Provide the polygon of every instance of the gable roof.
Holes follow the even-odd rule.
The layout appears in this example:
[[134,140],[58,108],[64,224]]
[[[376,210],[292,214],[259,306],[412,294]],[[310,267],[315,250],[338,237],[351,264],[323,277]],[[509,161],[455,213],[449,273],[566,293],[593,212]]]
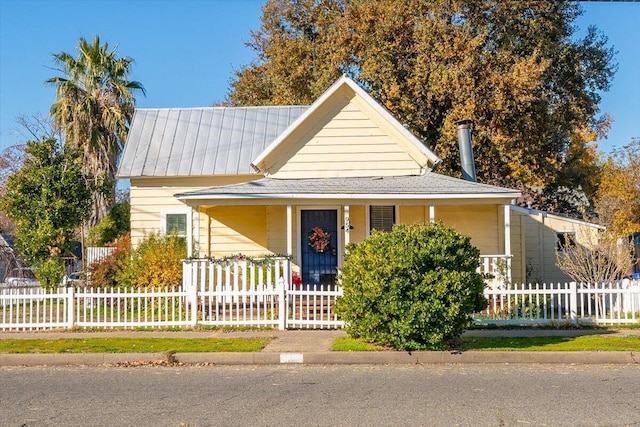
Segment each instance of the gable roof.
[[257,157],[250,163],[256,171],[267,174],[275,159],[271,159],[276,151],[293,142],[290,137],[307,122],[312,120],[315,115],[323,114],[318,112],[327,104],[344,95],[345,91],[352,94],[364,102],[372,112],[385,120],[399,137],[398,142],[416,162],[423,168],[430,170],[440,161],[439,157],[429,149],[414,135],[410,132],[392,115],[356,83],[346,76],[342,76],[325,92]]
[[122,157],[118,173],[118,178],[141,177],[194,176],[250,174],[255,173],[250,166],[251,160],[259,154],[296,119],[309,107],[305,106],[268,106],[266,107],[219,107],[152,109],[136,109]]
[[427,172],[423,175],[417,176],[339,178],[283,179],[264,178],[248,182],[218,186],[205,189],[182,193],[174,195],[180,200],[217,201],[216,204],[223,200],[252,199],[263,200],[268,203],[273,203],[273,199],[318,199],[383,200],[394,199],[417,200],[450,199],[504,199],[505,203],[521,195],[519,191],[511,189],[462,180],[432,172]]

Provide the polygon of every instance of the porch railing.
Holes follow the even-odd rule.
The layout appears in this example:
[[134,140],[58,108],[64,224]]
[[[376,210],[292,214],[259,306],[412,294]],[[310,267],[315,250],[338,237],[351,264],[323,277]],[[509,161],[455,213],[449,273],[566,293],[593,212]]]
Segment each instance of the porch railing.
[[508,283],[511,283],[512,279],[511,270],[511,256],[507,255],[480,255],[480,265],[477,270],[480,273],[487,277],[486,281],[489,288],[492,289],[501,287]]

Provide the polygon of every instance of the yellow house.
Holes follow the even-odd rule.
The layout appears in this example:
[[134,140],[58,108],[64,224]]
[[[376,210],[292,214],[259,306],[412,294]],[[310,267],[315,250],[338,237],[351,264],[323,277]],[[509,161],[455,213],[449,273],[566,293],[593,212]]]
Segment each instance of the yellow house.
[[[119,170],[119,178],[130,178],[131,226],[134,244],[150,231],[173,232],[185,237],[190,255],[201,257],[220,257],[239,253],[250,256],[269,254],[290,254],[293,258],[294,269],[306,283],[332,283],[345,255],[345,245],[365,239],[372,229],[389,230],[393,224],[438,221],[468,235],[481,252],[483,271],[494,272],[496,265],[503,265],[501,273],[516,282],[527,280],[526,258],[531,249],[526,247],[526,223],[512,207],[519,191],[445,176],[433,171],[440,159],[351,79],[343,76],[310,106],[238,107],[216,107],[183,109],[138,109],[135,114]],[[321,246],[315,245],[309,240],[320,233],[326,240]]]

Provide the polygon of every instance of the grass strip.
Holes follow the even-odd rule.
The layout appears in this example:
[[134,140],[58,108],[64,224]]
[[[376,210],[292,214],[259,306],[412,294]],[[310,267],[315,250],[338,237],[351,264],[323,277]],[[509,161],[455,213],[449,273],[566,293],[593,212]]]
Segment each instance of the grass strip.
[[381,351],[388,350],[387,348],[374,344],[365,342],[359,339],[347,338],[348,337],[343,338],[337,338],[334,342],[332,349],[334,351]]
[[135,338],[107,337],[109,338],[72,338],[50,339],[8,339],[0,340],[0,353],[14,353],[18,354],[33,353],[118,353],[191,352],[256,352],[262,350],[268,341],[269,338]]
[[582,336],[550,336],[528,337],[463,337],[460,349],[465,350],[496,351],[640,351],[640,336],[614,336],[592,335],[584,335]]
[[[528,337],[463,337],[455,348],[456,350],[469,351],[535,351],[539,352],[546,351],[640,351],[640,336],[619,336],[585,335],[583,336],[550,336]],[[333,345],[333,351],[379,351],[387,349],[383,347],[350,338],[338,338]]]

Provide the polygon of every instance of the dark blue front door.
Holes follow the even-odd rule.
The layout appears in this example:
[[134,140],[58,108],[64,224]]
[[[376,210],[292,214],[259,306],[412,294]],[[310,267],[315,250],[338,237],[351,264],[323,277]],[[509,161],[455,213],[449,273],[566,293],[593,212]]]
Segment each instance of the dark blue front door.
[[[301,210],[301,252],[302,256],[301,265],[303,284],[308,285],[318,284],[327,285],[334,285],[336,280],[337,266],[338,241],[337,218],[337,210]],[[327,235],[328,246],[323,243],[313,243],[318,239],[309,239],[315,234]]]

